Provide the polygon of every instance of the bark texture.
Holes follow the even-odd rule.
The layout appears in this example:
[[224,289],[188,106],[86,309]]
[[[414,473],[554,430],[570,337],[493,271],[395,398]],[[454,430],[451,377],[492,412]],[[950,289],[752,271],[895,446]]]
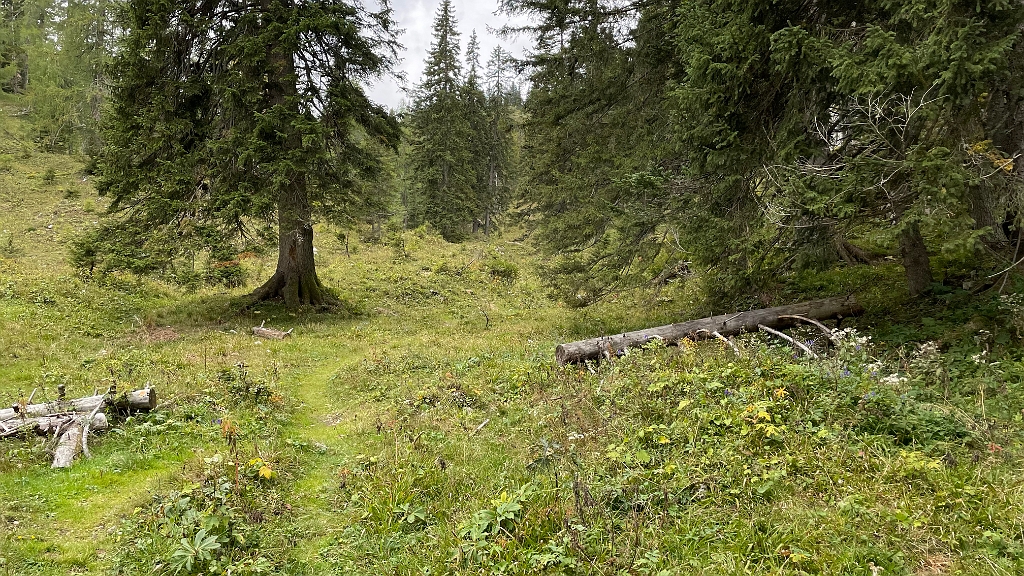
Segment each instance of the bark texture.
[[907,223],[899,234],[900,250],[910,294],[915,297],[929,290],[933,280],[928,251],[918,225],[914,223]]
[[134,391],[124,395],[110,398],[105,395],[98,395],[64,401],[59,401],[0,409],[0,422],[9,425],[23,419],[75,412],[89,414],[99,405],[104,403],[115,410],[121,412],[149,412],[157,407],[157,391],[153,387]]
[[684,339],[704,339],[716,333],[725,336],[735,335],[744,332],[756,332],[763,326],[774,328],[784,328],[800,323],[799,317],[820,320],[858,315],[863,312],[862,306],[851,296],[815,301],[717,316],[627,333],[558,345],[555,354],[557,362],[563,365],[619,355],[629,347],[640,346],[654,339],[660,339],[667,344],[675,344]]
[[71,466],[75,459],[82,450],[82,438],[83,426],[80,421],[74,420],[66,429],[60,437],[54,456],[51,468],[66,468]]

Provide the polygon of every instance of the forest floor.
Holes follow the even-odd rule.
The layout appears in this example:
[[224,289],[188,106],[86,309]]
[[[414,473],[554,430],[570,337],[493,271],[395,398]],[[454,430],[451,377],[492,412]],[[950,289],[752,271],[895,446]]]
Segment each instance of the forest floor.
[[[14,122],[7,121],[0,159],[0,403],[53,398],[59,383],[74,397],[116,384],[119,390],[155,386],[162,409],[123,421],[90,443],[92,455],[66,470],[50,470],[47,442],[35,438],[0,443],[0,576],[84,574],[877,574],[1019,574],[1024,572],[1024,370],[1013,303],[952,292],[920,305],[905,307],[895,266],[857,268],[805,283],[800,298],[842,293],[857,285],[870,312],[830,350],[816,333],[801,334],[824,354],[820,360],[795,356],[791,348],[755,335],[740,339],[741,356],[713,342],[646,349],[598,366],[555,368],[552,350],[560,342],[707,315],[697,283],[622,294],[588,309],[571,309],[550,299],[536,271],[541,258],[512,235],[452,245],[426,233],[406,232],[373,244],[349,237],[349,252],[331,229],[317,227],[320,276],[345,304],[333,313],[291,312],[274,304],[245,308],[241,297],[271,271],[273,254],[243,259],[248,285],[195,291],[128,275],[84,276],[67,265],[67,242],[100,219],[105,205],[75,159],[36,152]],[[281,342],[254,338],[250,329],[262,322],[294,334]]]

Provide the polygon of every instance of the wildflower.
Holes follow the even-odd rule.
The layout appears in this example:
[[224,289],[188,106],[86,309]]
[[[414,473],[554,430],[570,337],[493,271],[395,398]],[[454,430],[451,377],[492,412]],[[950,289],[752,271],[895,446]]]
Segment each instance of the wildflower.
[[841,377],[845,378],[849,377],[853,374],[852,373],[848,368],[844,368],[842,372],[841,373]]
[[893,385],[897,385],[905,383],[909,380],[905,377],[902,377],[897,374],[892,374],[882,378],[880,381],[882,384]]

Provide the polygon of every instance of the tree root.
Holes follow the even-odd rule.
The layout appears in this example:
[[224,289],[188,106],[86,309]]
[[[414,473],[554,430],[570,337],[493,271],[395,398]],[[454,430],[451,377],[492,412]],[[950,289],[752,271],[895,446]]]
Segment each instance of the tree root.
[[339,302],[327,291],[318,278],[315,272],[303,275],[285,273],[279,270],[265,283],[249,295],[250,305],[260,302],[279,300],[283,300],[288,307],[294,308],[306,306],[317,307],[335,307]]

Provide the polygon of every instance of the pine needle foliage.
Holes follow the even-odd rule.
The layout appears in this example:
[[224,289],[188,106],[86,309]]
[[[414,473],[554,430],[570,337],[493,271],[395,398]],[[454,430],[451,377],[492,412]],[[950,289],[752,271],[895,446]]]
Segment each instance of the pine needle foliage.
[[106,123],[100,190],[112,196],[111,211],[120,215],[119,224],[142,229],[141,252],[151,240],[171,248],[220,245],[241,240],[267,242],[275,235],[270,226],[276,221],[280,256],[276,274],[253,295],[258,299],[282,297],[291,305],[324,303],[328,298],[316,275],[312,247],[314,215],[340,217],[368,202],[361,183],[380,172],[379,148],[396,146],[400,134],[397,122],[385,109],[367,99],[362,84],[392,71],[397,47],[391,10],[386,1],[378,12],[367,11],[360,3],[330,0],[263,0],[258,4],[132,0],[122,12],[126,33],[113,66],[112,108]]
[[433,41],[430,48],[422,81],[417,88],[412,113],[412,123],[415,136],[412,160],[425,203],[425,219],[449,241],[459,241],[465,239],[474,214],[477,171],[474,161],[473,138],[474,126],[467,114],[467,107],[464,96],[467,90],[463,83],[460,56],[459,34],[453,6],[450,0],[444,0],[439,6],[433,25]]
[[1016,1],[963,2],[934,0],[819,3],[734,0],[604,2],[599,0],[506,0],[506,11],[533,16],[532,89],[529,98],[530,209],[540,237],[556,256],[553,268],[564,297],[584,305],[622,285],[663,281],[691,262],[725,299],[771,292],[793,271],[865,262],[871,256],[848,241],[857,238],[902,261],[911,295],[928,291],[937,276],[985,276],[1010,247],[1021,197],[1020,169],[1014,159],[1024,146],[1015,118],[1021,118],[1020,81],[1023,9]]

